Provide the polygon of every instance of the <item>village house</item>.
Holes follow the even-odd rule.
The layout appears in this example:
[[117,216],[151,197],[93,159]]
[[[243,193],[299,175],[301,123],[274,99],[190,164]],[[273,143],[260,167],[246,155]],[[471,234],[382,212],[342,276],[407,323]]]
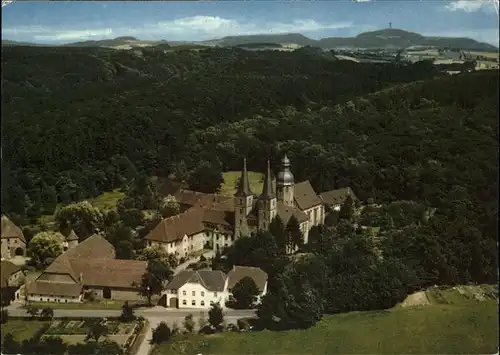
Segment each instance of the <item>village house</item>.
[[146,272],[147,262],[134,260],[123,260],[115,259],[115,249],[103,236],[96,234],[73,246],[61,255],[38,277],[26,285],[26,296],[28,301],[41,302],[81,302],[85,295],[93,294],[96,299],[129,300],[139,300],[136,284],[140,283],[142,275]]
[[182,271],[178,274],[167,284],[166,289],[160,300],[159,304],[171,308],[209,309],[212,303],[218,303],[225,309],[225,304],[231,295],[233,287],[243,278],[247,276],[253,279],[259,290],[258,301],[267,293],[267,274],[259,268],[239,266],[235,266],[227,275],[219,270],[197,270],[199,271],[188,270]]
[[16,299],[16,292],[23,283],[25,279],[25,275],[21,267],[21,266],[16,265],[11,262],[3,259],[0,263],[0,296],[2,303],[2,305],[7,304]]
[[11,259],[16,256],[26,256],[26,240],[23,233],[21,229],[17,226],[6,216],[2,214],[1,221],[1,230],[0,235],[1,245],[0,247],[1,259]]
[[210,247],[215,251],[224,249],[232,244],[236,238],[268,229],[275,216],[279,216],[285,226],[293,215],[297,220],[304,239],[304,243],[308,243],[309,230],[314,227],[324,223],[325,215],[324,203],[314,190],[309,181],[295,183],[293,174],[290,170],[290,161],[286,155],[281,162],[281,167],[276,179],[276,192],[273,191],[272,179],[270,165],[268,161],[262,192],[259,196],[251,192],[245,158],[238,190],[233,197],[201,193],[180,188],[174,195],[181,207],[181,214],[163,219],[146,237],[149,246],[160,246],[169,253],[173,253],[179,257],[187,257],[191,254]]

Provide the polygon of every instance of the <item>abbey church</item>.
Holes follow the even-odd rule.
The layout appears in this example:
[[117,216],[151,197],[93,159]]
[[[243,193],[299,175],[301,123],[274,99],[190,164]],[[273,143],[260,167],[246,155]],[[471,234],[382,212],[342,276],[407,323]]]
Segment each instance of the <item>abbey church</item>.
[[270,165],[268,160],[262,192],[258,195],[251,190],[247,171],[246,158],[244,162],[239,185],[237,191],[233,197],[216,194],[207,194],[179,188],[173,195],[179,203],[181,208],[181,214],[163,219],[146,237],[149,246],[160,246],[168,252],[176,255],[180,258],[185,257],[205,249],[221,250],[231,245],[235,239],[244,236],[260,231],[268,230],[271,222],[275,216],[279,216],[285,226],[293,215],[299,223],[304,239],[304,243],[308,243],[309,232],[313,226],[324,224],[326,202],[315,192],[309,181],[296,183],[292,174],[290,161],[286,154],[281,161],[281,166],[276,178],[276,191],[274,191]]

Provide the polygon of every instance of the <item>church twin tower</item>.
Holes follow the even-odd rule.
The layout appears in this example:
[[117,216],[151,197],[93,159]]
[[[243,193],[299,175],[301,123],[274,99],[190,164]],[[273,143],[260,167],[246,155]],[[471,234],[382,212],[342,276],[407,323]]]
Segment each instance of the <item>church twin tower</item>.
[[268,159],[267,164],[267,170],[265,175],[263,187],[261,195],[255,200],[255,196],[250,188],[247,169],[246,158],[244,160],[243,168],[237,192],[235,194],[235,237],[247,235],[253,232],[264,230],[268,230],[271,222],[277,214],[278,206],[278,201],[288,206],[294,206],[294,177],[290,170],[290,159],[285,155],[281,162],[283,166],[277,176],[276,183],[276,195],[273,190],[270,163]]

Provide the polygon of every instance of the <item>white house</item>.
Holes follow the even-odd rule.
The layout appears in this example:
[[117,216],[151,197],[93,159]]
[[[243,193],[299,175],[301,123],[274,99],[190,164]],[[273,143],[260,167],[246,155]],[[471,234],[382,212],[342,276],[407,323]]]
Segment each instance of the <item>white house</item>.
[[170,308],[201,309],[209,309],[212,303],[218,303],[225,309],[225,304],[231,294],[232,289],[243,277],[247,276],[253,279],[259,290],[258,300],[267,293],[267,274],[259,268],[239,266],[235,266],[227,275],[218,270],[200,270],[196,271],[188,270],[182,271],[173,278],[168,284],[164,295],[166,298],[166,306]]

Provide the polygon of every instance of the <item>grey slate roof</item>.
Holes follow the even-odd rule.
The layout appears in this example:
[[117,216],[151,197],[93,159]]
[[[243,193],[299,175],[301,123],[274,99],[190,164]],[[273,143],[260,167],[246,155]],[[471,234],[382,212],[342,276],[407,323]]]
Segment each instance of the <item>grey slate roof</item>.
[[196,271],[188,270],[184,270],[178,274],[170,281],[166,287],[167,290],[176,290],[178,289],[187,283],[197,283],[203,286],[209,291],[218,292],[222,292],[224,288],[226,277],[222,271],[218,270],[214,271],[210,270],[200,270]]
[[294,185],[294,198],[297,205],[302,211],[313,207],[322,204],[322,201],[316,193],[312,187],[309,181],[307,180]]
[[231,290],[239,281],[245,277],[249,277],[253,279],[258,289],[262,292],[263,291],[268,278],[268,274],[259,268],[254,267],[240,266],[234,266],[232,270],[228,274],[228,289]]
[[350,195],[356,202],[357,198],[354,194],[351,188],[347,187],[343,188],[329,191],[321,193],[320,196],[323,202],[328,205],[335,205],[344,203],[345,199]]

